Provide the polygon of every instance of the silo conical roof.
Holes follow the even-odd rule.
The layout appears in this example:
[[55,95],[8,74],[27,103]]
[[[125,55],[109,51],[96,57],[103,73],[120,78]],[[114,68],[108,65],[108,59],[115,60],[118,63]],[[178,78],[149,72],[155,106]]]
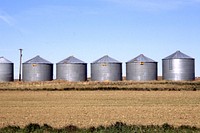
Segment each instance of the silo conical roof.
[[67,58],[57,63],[60,64],[87,64],[85,62],[73,56],[71,56]]
[[7,59],[3,57],[0,57],[0,63],[13,63]]
[[165,58],[164,59],[164,60],[169,59],[193,59],[193,58],[179,51],[176,51],[176,52],[170,55]]
[[52,64],[52,63],[44,59],[38,55],[38,56],[35,57],[23,63],[28,64]]
[[122,63],[118,61],[117,60],[112,58],[107,55],[106,55],[101,58],[93,62],[94,63]]
[[140,55],[129,61],[126,63],[130,63],[141,62],[157,62],[147,57],[142,54],[140,54]]

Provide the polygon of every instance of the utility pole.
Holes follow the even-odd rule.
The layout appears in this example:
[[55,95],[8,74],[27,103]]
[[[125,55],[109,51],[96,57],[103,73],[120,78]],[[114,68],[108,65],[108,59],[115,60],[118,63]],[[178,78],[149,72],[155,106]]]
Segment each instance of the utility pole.
[[22,71],[22,50],[24,49],[19,49],[20,51],[20,60],[19,73],[19,81],[21,81],[21,77],[22,73],[21,75]]

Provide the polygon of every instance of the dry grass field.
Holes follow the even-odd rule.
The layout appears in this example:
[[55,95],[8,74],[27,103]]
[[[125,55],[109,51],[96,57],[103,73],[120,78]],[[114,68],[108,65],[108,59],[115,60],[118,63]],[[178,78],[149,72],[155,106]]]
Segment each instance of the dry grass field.
[[62,127],[71,124],[81,127],[97,126],[102,125],[109,125],[118,121],[124,122],[128,124],[140,124],[145,125],[156,124],[160,125],[164,123],[168,123],[175,126],[184,125],[188,125],[200,127],[200,91],[0,91],[0,127],[4,127],[8,125],[15,125],[24,126],[30,123],[48,124],[54,127]]
[[52,80],[54,81],[34,82],[4,82],[0,83],[0,90],[34,90],[32,91],[45,90],[53,91],[57,90],[61,91],[70,90],[138,90],[142,91],[147,90],[158,90],[162,91],[171,90],[175,91],[184,90],[191,91],[196,90],[200,90],[200,80],[190,81],[162,81],[164,80],[158,81],[145,81],[141,82],[137,81],[126,81],[106,82],[90,82],[92,81],[86,82],[70,82],[59,80]]

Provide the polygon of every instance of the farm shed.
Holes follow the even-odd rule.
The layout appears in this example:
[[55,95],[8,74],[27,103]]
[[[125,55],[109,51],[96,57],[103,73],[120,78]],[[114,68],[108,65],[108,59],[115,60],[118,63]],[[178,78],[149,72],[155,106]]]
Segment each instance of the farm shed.
[[153,80],[157,80],[157,62],[147,57],[142,54],[138,56],[131,60],[127,62],[126,63],[126,78],[127,80],[144,81]]
[[172,80],[176,81],[183,80],[194,80],[195,78],[195,59],[179,51],[176,51],[176,52],[169,56],[163,59],[162,60],[163,80]]
[[92,63],[91,64],[91,80],[94,81],[118,81],[122,80],[122,63],[112,58],[107,55],[97,60]]
[[49,81],[53,79],[53,64],[50,62],[44,59],[39,56],[37,56],[23,63],[23,68],[22,72],[23,71],[22,75],[23,79],[23,81]]
[[76,58],[77,57],[71,56],[61,61],[56,64],[56,75],[57,79],[61,80],[74,81],[86,81],[87,79],[87,63],[86,63],[81,60]]
[[14,79],[14,63],[13,63],[7,59],[3,57],[0,57],[0,82],[4,82],[13,81]]

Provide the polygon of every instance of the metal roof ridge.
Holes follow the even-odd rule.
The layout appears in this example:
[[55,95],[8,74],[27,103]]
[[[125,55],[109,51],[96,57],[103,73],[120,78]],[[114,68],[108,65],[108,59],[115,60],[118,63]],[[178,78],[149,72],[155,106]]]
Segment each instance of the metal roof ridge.
[[23,63],[26,64],[30,64],[34,63],[39,64],[54,64],[49,61],[43,58],[38,55],[34,57]]
[[6,63],[14,63],[2,56],[0,58],[0,63],[3,63],[1,64]]
[[64,64],[62,63],[67,64],[88,64],[83,61],[73,56],[70,56],[66,58],[67,59],[62,60],[56,64]]
[[106,55],[102,57],[91,63],[123,63],[115,59],[110,57],[111,56]]
[[156,62],[158,61],[154,61],[154,60],[150,58],[145,56],[144,54],[141,54],[136,57],[132,59],[125,63],[138,62]]
[[164,58],[163,59],[163,60],[168,59],[195,59],[183,53],[179,50],[177,50],[177,51],[170,55]]

